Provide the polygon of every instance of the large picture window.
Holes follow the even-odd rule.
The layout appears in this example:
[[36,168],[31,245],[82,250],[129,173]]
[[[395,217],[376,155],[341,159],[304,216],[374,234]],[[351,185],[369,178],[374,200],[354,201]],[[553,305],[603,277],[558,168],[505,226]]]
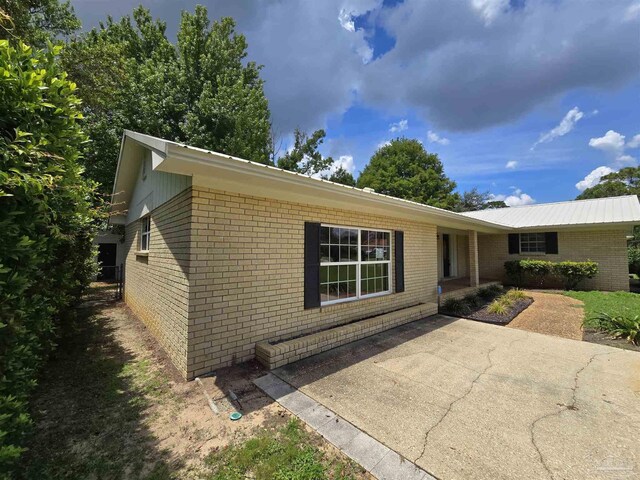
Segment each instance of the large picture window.
[[520,233],[520,253],[534,253],[542,254],[546,253],[546,237],[545,233]]
[[320,294],[321,304],[328,304],[351,300],[389,293],[391,288],[390,283],[391,235],[390,231],[321,225],[320,230]]

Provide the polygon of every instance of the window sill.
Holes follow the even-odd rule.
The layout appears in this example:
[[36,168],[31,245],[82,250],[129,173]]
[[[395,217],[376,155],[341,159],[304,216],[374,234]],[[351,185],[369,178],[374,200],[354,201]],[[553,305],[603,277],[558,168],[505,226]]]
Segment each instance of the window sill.
[[388,295],[392,294],[392,291],[385,291],[366,295],[358,297],[353,297],[342,299],[325,302],[321,302],[320,307],[321,308],[347,303],[355,302]]
[[149,251],[136,251],[135,254],[138,257],[148,257],[149,255]]

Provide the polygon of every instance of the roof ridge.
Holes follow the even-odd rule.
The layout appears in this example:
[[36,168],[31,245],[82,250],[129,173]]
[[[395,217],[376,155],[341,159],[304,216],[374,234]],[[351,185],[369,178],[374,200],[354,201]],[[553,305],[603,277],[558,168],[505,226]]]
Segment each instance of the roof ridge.
[[[609,197],[604,197],[585,199],[579,199],[562,201],[541,203],[525,205],[520,205],[509,207],[503,207],[491,209],[492,210],[502,210],[511,209],[526,208],[537,207],[541,206],[562,204],[577,203],[584,203],[592,201],[599,201],[618,198],[622,198],[637,197],[637,195],[631,194],[626,195],[621,195]],[[481,212],[486,210],[475,210],[475,212]],[[466,213],[471,213],[469,212],[463,212]]]

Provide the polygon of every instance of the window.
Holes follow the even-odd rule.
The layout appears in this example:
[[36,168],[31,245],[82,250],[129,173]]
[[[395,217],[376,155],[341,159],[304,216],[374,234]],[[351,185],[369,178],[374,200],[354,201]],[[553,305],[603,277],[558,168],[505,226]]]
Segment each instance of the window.
[[145,251],[145,252],[149,250],[150,240],[150,216],[145,216],[140,221],[141,225],[140,236],[140,251]]
[[390,232],[386,231],[328,226],[322,225],[320,229],[320,292],[321,304],[329,304],[377,295],[390,293]]
[[546,237],[545,233],[521,233],[520,236],[520,253],[539,253],[543,254],[546,253]]

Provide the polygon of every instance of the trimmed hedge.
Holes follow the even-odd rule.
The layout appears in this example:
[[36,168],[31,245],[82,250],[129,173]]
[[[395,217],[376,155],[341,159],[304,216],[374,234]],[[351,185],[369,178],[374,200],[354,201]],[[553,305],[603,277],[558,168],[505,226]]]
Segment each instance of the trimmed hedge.
[[525,259],[521,260],[511,260],[504,263],[505,271],[510,281],[516,286],[521,287],[529,280],[537,287],[543,288],[547,280],[553,277],[561,279],[566,290],[574,290],[585,279],[593,278],[598,273],[599,269],[598,264],[592,261],[577,262],[571,261],[553,262],[544,260],[538,260]]
[[48,51],[36,51],[20,42],[16,44],[0,39],[0,96],[2,103],[0,114],[0,478],[9,478],[15,470],[31,423],[28,413],[28,398],[36,383],[38,371],[55,343],[55,333],[62,320],[69,316],[95,271],[92,242],[93,228],[97,214],[94,204],[94,186],[84,179],[78,162],[82,146],[87,140],[80,127],[79,99],[74,95],[75,86],[58,67],[57,57],[61,48],[49,46]]

